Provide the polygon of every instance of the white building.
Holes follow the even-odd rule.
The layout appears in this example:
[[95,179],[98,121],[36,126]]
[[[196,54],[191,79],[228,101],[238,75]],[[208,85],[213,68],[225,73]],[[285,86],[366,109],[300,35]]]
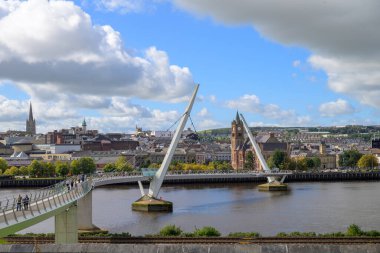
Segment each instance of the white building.
[[72,152],[76,152],[81,150],[81,145],[77,144],[36,144],[38,145],[34,145],[36,149],[44,150],[46,153],[51,154],[60,154]]
[[157,138],[172,138],[174,134],[174,132],[172,131],[152,131],[151,134],[151,136],[153,136]]

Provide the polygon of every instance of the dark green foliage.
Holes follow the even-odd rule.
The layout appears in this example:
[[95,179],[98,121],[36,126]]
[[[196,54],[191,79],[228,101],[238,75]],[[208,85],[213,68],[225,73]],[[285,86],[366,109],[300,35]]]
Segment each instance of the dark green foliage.
[[6,172],[4,171],[8,168],[8,164],[6,160],[2,158],[0,158],[0,174],[4,172]]
[[250,150],[248,150],[246,155],[245,162],[244,166],[246,170],[247,169],[252,170],[254,167],[254,156],[252,151]]
[[63,177],[67,175],[69,172],[70,171],[69,164],[64,162],[58,161],[55,165],[55,170],[57,174]]
[[207,226],[204,227],[200,229],[196,229],[194,232],[195,237],[196,236],[205,237],[217,237],[221,235],[219,231],[213,227]]
[[341,232],[334,232],[332,233],[318,234],[319,237],[344,237],[345,235],[345,233]]
[[373,237],[379,237],[380,235],[380,231],[372,230],[364,232],[365,237],[366,236]]
[[345,167],[356,167],[359,160],[363,154],[356,150],[347,150],[343,152],[343,153],[339,158],[339,165]]
[[255,232],[233,232],[235,233],[231,233],[227,236],[230,237],[253,237],[257,238],[262,236],[259,233]]
[[96,171],[96,166],[93,159],[89,157],[83,157],[78,160],[76,160],[72,161],[71,166],[71,172],[73,175],[84,174],[90,174]]
[[103,171],[106,172],[112,172],[116,170],[116,167],[114,163],[108,163],[104,166]]
[[362,236],[364,233],[359,226],[355,224],[351,224],[347,229],[346,234],[348,236]]
[[159,235],[162,236],[180,236],[182,232],[181,228],[174,225],[168,225],[164,227],[159,231]]

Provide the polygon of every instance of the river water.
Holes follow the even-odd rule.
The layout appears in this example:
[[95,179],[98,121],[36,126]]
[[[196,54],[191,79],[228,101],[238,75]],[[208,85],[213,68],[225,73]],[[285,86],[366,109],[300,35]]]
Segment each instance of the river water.
[[[223,234],[239,231],[251,231],[258,232],[264,235],[274,235],[279,232],[303,231],[328,232],[345,231],[347,226],[354,223],[367,230],[373,229],[380,230],[380,182],[333,182],[325,183],[316,182],[312,183],[290,183],[290,192],[259,192],[256,184],[251,183],[237,184],[210,184],[165,186],[161,190],[162,197],[174,203],[174,213],[145,213],[131,211],[131,203],[139,198],[140,192],[137,186],[112,186],[95,189],[93,193],[93,221],[95,225],[111,232],[129,232],[134,235],[142,235],[156,233],[164,226],[168,224],[174,224],[186,231],[193,231],[195,227],[212,226],[216,228]],[[30,232],[39,233],[54,232],[54,217],[20,232],[23,233]],[[26,190],[10,189],[0,189],[0,195],[17,194]]]

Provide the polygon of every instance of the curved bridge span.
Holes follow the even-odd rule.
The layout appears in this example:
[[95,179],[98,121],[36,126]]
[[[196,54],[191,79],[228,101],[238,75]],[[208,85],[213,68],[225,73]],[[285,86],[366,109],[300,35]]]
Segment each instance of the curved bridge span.
[[[72,187],[68,187],[64,181],[49,187],[33,191],[23,193],[22,197],[27,196],[30,198],[26,207],[23,199],[20,203],[17,196],[8,196],[0,199],[0,238],[24,229],[49,218],[55,216],[55,235],[57,243],[73,243],[77,242],[78,234],[78,229],[88,230],[97,229],[92,223],[92,190],[96,187],[117,184],[138,182],[152,180],[151,177],[140,174],[118,174],[110,173],[106,174],[87,177],[84,182],[76,184]],[[238,173],[235,172],[231,173],[199,173],[177,174],[167,174],[164,179],[181,180],[210,179],[222,179],[275,176],[284,176],[292,173],[264,173],[256,172]]]
[[[292,174],[291,172],[284,171],[286,172],[276,173],[254,172],[243,172],[209,173],[184,173],[166,174],[164,181],[179,180],[184,181],[191,181],[199,179],[211,179],[221,179],[258,178],[277,177],[281,177]],[[131,183],[140,181],[151,181],[152,177],[141,174],[121,175],[123,174],[105,174],[98,177],[93,177],[93,183],[94,187],[97,187],[107,185],[127,183]]]

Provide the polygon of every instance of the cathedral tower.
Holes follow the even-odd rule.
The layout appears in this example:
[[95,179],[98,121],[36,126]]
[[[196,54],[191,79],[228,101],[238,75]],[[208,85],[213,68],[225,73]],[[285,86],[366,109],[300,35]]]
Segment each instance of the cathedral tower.
[[82,130],[85,135],[87,131],[87,125],[84,117],[82,124]]
[[240,160],[241,160],[239,156],[241,152],[238,152],[243,149],[244,143],[244,135],[243,124],[239,116],[238,112],[237,111],[235,120],[232,121],[231,126],[232,127],[231,132],[231,164],[234,169],[239,169],[240,165]]
[[30,101],[29,117],[27,121],[26,119],[26,133],[31,135],[35,135],[36,133],[36,123],[34,117],[33,119],[32,105]]

